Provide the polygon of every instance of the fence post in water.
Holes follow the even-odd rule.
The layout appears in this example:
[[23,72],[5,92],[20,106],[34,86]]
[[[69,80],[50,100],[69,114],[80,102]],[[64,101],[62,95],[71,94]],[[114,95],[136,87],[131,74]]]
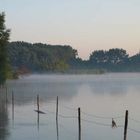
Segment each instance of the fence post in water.
[[79,133],[79,139],[77,140],[81,140],[81,110],[82,109],[78,108],[78,121]]
[[57,95],[56,104],[56,121],[58,121],[58,97]]
[[127,109],[125,115],[125,119],[124,132],[124,140],[126,140],[127,136],[127,132],[128,122],[128,111]]
[[37,95],[37,110],[39,113],[39,95]]
[[58,97],[57,95],[56,104],[56,126],[57,136],[57,140],[59,140],[59,134],[58,121]]
[[14,120],[14,94],[12,90],[12,120]]
[[37,120],[38,132],[39,130],[39,95],[37,95]]

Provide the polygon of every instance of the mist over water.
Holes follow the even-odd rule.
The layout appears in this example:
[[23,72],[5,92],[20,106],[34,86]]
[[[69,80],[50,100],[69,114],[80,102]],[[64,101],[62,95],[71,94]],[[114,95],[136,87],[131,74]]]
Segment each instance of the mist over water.
[[[132,121],[132,119],[140,120],[140,114],[139,110],[140,102],[139,103],[140,97],[140,73],[109,73],[111,74],[95,75],[33,75],[22,77],[18,80],[11,80],[7,81],[8,93],[8,104],[6,109],[5,102],[5,89],[1,90],[0,95],[0,105],[1,103],[0,112],[0,140],[30,140],[49,139],[56,140],[56,124],[55,120],[56,102],[56,97],[59,96],[59,114],[58,118],[59,128],[59,140],[78,140],[78,123],[77,114],[78,116],[77,108],[81,107],[82,112],[81,116],[83,120],[82,121],[82,139],[89,140],[95,139],[96,140],[112,140],[123,140],[123,130],[125,110],[128,109],[130,118],[129,123],[129,127],[139,131],[140,129],[140,123]],[[40,97],[40,109],[46,113],[46,115],[40,114],[39,131],[37,125],[37,113],[33,110],[37,109],[36,100],[37,93]],[[132,139],[139,140],[140,134],[132,131],[128,130],[128,139]],[[15,102],[14,121],[12,119],[12,115],[11,94],[13,90]],[[111,129],[111,118],[114,118],[118,126],[122,126],[115,129]],[[96,123],[102,123],[100,125]],[[66,118],[68,116],[71,118]]]

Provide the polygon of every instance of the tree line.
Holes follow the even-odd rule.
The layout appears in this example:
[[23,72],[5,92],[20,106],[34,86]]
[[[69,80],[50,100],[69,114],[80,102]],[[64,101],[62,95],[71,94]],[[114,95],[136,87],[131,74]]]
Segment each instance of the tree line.
[[7,78],[17,78],[19,73],[20,74],[32,73],[39,72],[37,73],[54,72],[64,72],[62,73],[75,72],[80,73],[81,71],[84,72],[88,73],[93,71],[98,73],[98,71],[117,72],[140,72],[140,53],[138,53],[132,56],[129,56],[127,52],[123,49],[115,48],[107,50],[96,50],[91,53],[88,60],[84,60],[78,57],[78,52],[70,46],[68,45],[54,45],[39,43],[30,43],[21,41],[13,42],[9,42],[9,40],[10,30],[7,29],[5,25],[5,15],[4,13],[0,13],[0,86],[3,85]]
[[49,72],[62,71],[62,72],[70,68],[70,64],[72,60],[76,59],[77,55],[77,51],[70,46],[66,45],[62,46],[63,45],[51,45],[39,43],[33,43],[35,44],[24,42],[12,42],[8,44],[7,48],[8,58],[13,70],[21,72],[25,71],[28,72]]
[[91,53],[93,54],[91,54],[88,62],[90,66],[94,67],[99,68],[105,69],[106,71],[121,72],[139,72],[140,70],[140,53],[138,53],[132,56],[129,56],[126,51],[127,50],[116,48],[112,49],[111,49],[107,51],[101,50],[95,51]]
[[40,43],[30,44],[32,43],[22,42],[12,42],[8,44],[7,48],[8,58],[13,69],[16,70],[21,71],[42,72],[67,72],[70,70],[80,70],[87,69],[89,70],[93,69],[102,70],[109,72],[119,72],[140,71],[140,55],[139,53],[135,55],[130,57],[124,49],[114,48],[107,51],[105,50],[99,50],[93,51],[90,55],[88,60],[82,60],[82,59],[78,57],[78,52],[70,46],[66,45],[62,46],[63,45],[49,45]]

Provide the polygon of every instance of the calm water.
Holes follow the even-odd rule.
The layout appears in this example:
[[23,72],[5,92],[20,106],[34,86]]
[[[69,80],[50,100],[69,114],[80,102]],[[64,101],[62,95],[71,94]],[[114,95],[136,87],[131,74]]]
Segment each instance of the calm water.
[[[123,130],[125,110],[128,109],[129,111],[129,119],[128,140],[140,140],[140,74],[136,73],[118,73],[116,74],[94,75],[33,75],[26,77],[21,77],[21,79],[17,80],[8,81],[7,84],[8,99],[8,103],[6,105],[6,90],[1,88],[0,93],[0,140],[56,140],[56,123],[55,119],[56,101],[56,97],[59,96],[59,140],[78,140],[78,129],[77,108],[81,106],[82,130],[82,140],[123,140]],[[39,127],[37,122],[38,117],[36,112],[33,110],[37,109],[36,100],[37,93],[40,95],[40,110],[45,112],[47,114],[40,114],[39,123]],[[12,118],[11,94],[13,90],[15,102],[14,107],[14,118]],[[114,118],[118,127],[115,129],[111,129],[111,118]]]

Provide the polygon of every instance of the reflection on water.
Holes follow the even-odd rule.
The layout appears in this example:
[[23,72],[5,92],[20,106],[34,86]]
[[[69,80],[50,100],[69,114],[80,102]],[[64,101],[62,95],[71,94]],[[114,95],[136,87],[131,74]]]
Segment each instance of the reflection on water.
[[[94,124],[84,121],[82,121],[82,139],[89,140],[93,139],[98,140],[98,139],[103,140],[105,138],[109,140],[119,140],[123,139],[123,127],[112,130],[111,127],[111,117],[122,116],[121,118],[116,118],[115,120],[118,125],[124,125],[124,114],[126,109],[130,110],[129,111],[129,116],[136,119],[136,120],[140,120],[140,115],[139,111],[140,101],[139,103],[140,95],[139,93],[140,89],[140,74],[136,73],[120,73],[116,74],[94,75],[32,75],[28,77],[23,77],[18,80],[12,80],[7,82],[8,90],[8,100],[9,102],[7,110],[5,103],[5,92],[4,90],[0,92],[0,139],[15,140],[28,140],[51,139],[56,140],[57,138],[55,116],[56,112],[56,97],[59,96],[59,112],[60,114],[58,118],[59,134],[60,140],[78,140],[77,108],[81,107],[82,112],[87,112],[82,114],[83,120],[88,120],[102,123],[107,125],[107,127]],[[38,114],[33,110],[37,109],[36,97],[38,93],[40,97],[40,109],[47,113],[44,115],[40,114],[39,123],[39,132],[38,129],[37,124]],[[12,124],[12,117],[11,96],[12,90],[14,93],[14,102],[15,106],[14,110],[14,124]],[[140,130],[140,124],[137,123],[129,119],[129,126],[137,130]],[[134,139],[139,140],[140,135],[136,134],[129,130],[128,135],[128,139]],[[94,117],[100,115],[99,116],[109,117],[109,119],[100,118]],[[92,114],[96,115],[93,117],[89,115],[86,114]],[[70,115],[70,118],[65,117]]]
[[64,81],[49,81],[48,77],[46,75],[45,77],[47,78],[42,80],[37,77],[38,78],[34,80],[34,76],[32,80],[30,78],[28,82],[28,78],[22,79],[19,81],[11,81],[8,83],[9,91],[10,92],[12,92],[13,91],[17,100],[15,101],[18,101],[19,99],[20,103],[21,103],[25,104],[30,102],[34,100],[34,97],[38,94],[39,94],[41,98],[42,96],[42,100],[49,101],[54,98],[58,95],[64,100],[71,100],[75,95],[77,92],[77,84],[73,83],[69,83]]
[[[6,140],[9,133],[8,126],[8,113],[5,97],[5,95],[0,94],[0,140]],[[0,89],[0,93],[4,93],[4,90],[2,89]]]

